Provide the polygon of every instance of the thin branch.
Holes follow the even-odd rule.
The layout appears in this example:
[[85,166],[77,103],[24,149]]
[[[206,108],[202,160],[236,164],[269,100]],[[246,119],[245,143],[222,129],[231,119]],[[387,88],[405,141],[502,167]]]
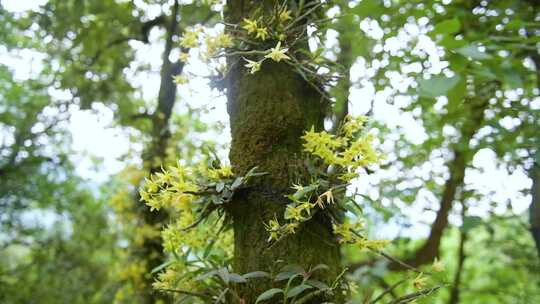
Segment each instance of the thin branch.
[[160,291],[167,292],[178,293],[191,296],[197,297],[205,299],[210,299],[211,297],[211,296],[205,293],[201,293],[197,292],[183,290],[177,289],[156,289]]
[[373,300],[369,303],[372,304],[373,304],[377,302],[382,299],[382,298],[388,294],[392,293],[394,289],[408,280],[408,278],[405,278],[395,283],[387,288]]
[[407,303],[411,302],[420,297],[429,295],[444,286],[440,285],[439,285],[432,288],[423,289],[423,290],[403,296],[389,303],[390,304],[396,304]]

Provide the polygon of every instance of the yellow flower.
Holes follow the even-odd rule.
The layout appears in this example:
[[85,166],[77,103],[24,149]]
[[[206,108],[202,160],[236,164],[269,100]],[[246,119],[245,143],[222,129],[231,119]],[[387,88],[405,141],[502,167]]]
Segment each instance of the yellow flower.
[[267,241],[269,242],[273,240],[277,240],[279,239],[279,235],[278,231],[280,230],[281,226],[276,217],[275,219],[270,220],[268,224],[264,224],[267,231],[270,232],[270,235]]
[[302,209],[296,207],[290,206],[292,205],[287,205],[285,213],[285,219],[291,219],[297,221],[301,221],[305,219],[302,215]]
[[269,53],[266,56],[265,54],[265,58],[268,58],[273,60],[277,62],[279,62],[284,59],[290,59],[290,57],[285,54],[288,50],[289,49],[283,48],[282,50],[281,45],[281,41],[279,41],[275,47],[268,50]]
[[234,44],[232,37],[229,35],[224,33],[220,33],[216,38],[216,42],[219,47],[226,48],[232,47]]
[[340,130],[343,135],[348,138],[352,137],[354,133],[362,129],[365,125],[368,120],[369,119],[365,116],[360,116],[355,118],[351,117],[353,116],[347,115],[344,120],[344,123]]
[[268,35],[267,29],[263,27],[261,28],[257,28],[256,33],[256,38],[259,38],[264,41],[265,40],[267,39]]
[[414,287],[414,288],[419,289],[423,289],[427,284],[427,278],[423,276],[423,273],[420,273],[413,281],[412,283]]
[[189,54],[185,52],[181,52],[179,56],[179,60],[185,63],[187,62],[189,58]]
[[245,18],[244,19],[245,24],[242,28],[246,30],[248,33],[249,34],[257,32],[258,27],[257,22],[256,20],[252,20]]
[[231,166],[223,166],[220,170],[220,172],[221,176],[226,177],[224,178],[231,177],[234,175]]
[[288,10],[283,10],[279,15],[279,19],[282,23],[287,21],[291,19],[292,19],[291,14],[292,13]]
[[317,205],[323,209],[324,209],[324,204],[323,199],[325,200],[327,204],[333,204],[335,203],[333,195],[331,190],[328,190],[319,196],[316,202]]
[[290,223],[286,225],[285,228],[286,233],[290,234],[294,234],[299,225],[299,223]]
[[384,248],[390,241],[386,240],[363,240],[359,242],[360,247],[363,248],[367,248],[378,251]]
[[179,85],[185,84],[189,81],[188,80],[185,76],[181,75],[175,75],[177,76],[173,76],[173,82]]
[[248,63],[244,65],[246,66],[245,67],[250,69],[250,74],[253,74],[260,70],[261,68],[262,61],[255,61],[249,60],[245,58],[243,59]]
[[445,271],[446,268],[444,263],[440,261],[436,258],[435,259],[432,265],[432,268],[434,272],[441,272]]
[[352,243],[354,242],[358,239],[352,231],[352,226],[348,223],[344,223],[342,224],[333,224],[333,228],[334,234],[338,235],[340,237],[339,242],[342,243]]
[[185,48],[193,48],[198,46],[198,40],[199,30],[189,30],[184,33],[181,39],[180,45]]
[[209,178],[217,180],[221,179],[226,178],[232,177],[234,175],[230,166],[224,166],[224,167],[217,169],[212,169],[214,168],[208,169],[208,170],[207,174]]

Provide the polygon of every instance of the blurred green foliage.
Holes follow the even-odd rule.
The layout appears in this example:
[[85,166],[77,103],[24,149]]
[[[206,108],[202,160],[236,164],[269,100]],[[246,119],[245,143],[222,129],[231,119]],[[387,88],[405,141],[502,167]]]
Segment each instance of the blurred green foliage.
[[[539,144],[539,21],[537,1],[466,1],[336,0],[333,10],[340,17],[330,23],[328,33],[335,29],[340,39],[325,54],[336,57],[344,72],[361,65],[371,72],[358,75],[350,73],[330,92],[337,100],[331,117],[340,117],[342,112],[368,101],[351,99],[350,91],[371,86],[386,96],[384,101],[418,124],[426,134],[409,134],[399,122],[390,128],[376,113],[376,103],[366,106],[388,152],[386,162],[375,170],[368,195],[358,196],[358,205],[368,200],[377,208],[364,210],[374,234],[396,226],[400,232],[423,219],[411,217],[411,209],[431,208],[440,225],[429,223],[440,239],[398,234],[387,251],[427,271],[436,256],[447,266],[443,276],[450,285],[419,303],[540,303],[540,266],[525,214],[515,214],[509,201],[502,201],[493,193],[480,193],[469,180],[479,170],[472,161],[486,148],[496,154],[496,165],[509,173],[532,170]],[[155,72],[155,66],[136,60],[136,50],[148,46],[159,47],[165,40],[172,7],[167,1],[103,1],[51,0],[31,12],[11,13],[0,6],[0,52],[8,55],[30,50],[44,56],[40,70],[26,80],[18,79],[7,64],[0,64],[0,299],[2,303],[134,303],[140,300],[134,277],[153,277],[137,268],[127,252],[142,234],[156,235],[156,230],[147,229],[134,210],[137,205],[136,191],[149,171],[140,160],[152,149],[159,99],[143,99],[142,88],[128,76]],[[133,131],[132,143],[145,148],[128,150],[125,169],[101,186],[77,176],[68,124],[73,107],[91,110],[95,104],[103,104],[114,113],[114,126]],[[183,104],[166,124],[171,133],[165,155],[157,161],[163,163],[204,158],[201,148],[213,147],[212,140],[190,137],[194,134],[216,129],[201,122],[201,111]],[[358,287],[352,297],[358,301],[375,296],[403,278],[403,273],[389,270],[392,266],[362,251],[344,247],[344,265],[351,265],[347,279]],[[199,23],[215,26],[215,18],[207,2],[195,1],[180,5],[179,31],[172,34],[175,50],[182,29]],[[410,285],[399,285],[381,299],[388,302],[415,289]],[[227,262],[225,251],[200,261],[210,265]],[[422,251],[431,239],[436,251]],[[528,198],[531,191],[525,184],[520,195]],[[469,212],[476,207],[484,211],[482,216]],[[57,91],[66,92],[69,98],[58,98]],[[433,44],[435,54],[422,48]],[[459,301],[450,297],[458,289]],[[397,85],[391,78],[403,79]]]

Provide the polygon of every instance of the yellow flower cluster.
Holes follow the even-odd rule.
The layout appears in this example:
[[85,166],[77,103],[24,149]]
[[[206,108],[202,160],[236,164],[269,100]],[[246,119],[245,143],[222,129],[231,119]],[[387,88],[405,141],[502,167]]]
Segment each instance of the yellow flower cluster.
[[333,226],[334,234],[340,237],[340,242],[343,243],[353,243],[357,241],[359,237],[353,232],[360,230],[364,228],[364,224],[362,221],[358,221],[354,223],[351,223],[347,222],[340,224],[334,224]]
[[275,241],[279,240],[280,238],[289,234],[294,234],[298,228],[300,224],[300,222],[294,222],[294,221],[281,225],[278,220],[275,218],[271,220],[270,220],[268,224],[265,224],[265,227],[269,234],[268,242]]
[[[233,181],[234,175],[231,166],[223,166],[219,168],[208,168],[203,160],[199,165],[192,168],[187,168],[179,164],[168,168],[147,178],[144,186],[140,193],[141,197],[152,210],[166,208],[170,211],[174,220],[161,231],[162,242],[165,252],[171,253],[172,262],[159,275],[157,280],[152,286],[157,289],[178,289],[194,291],[198,290],[197,282],[188,276],[193,270],[186,262],[190,257],[185,253],[200,254],[207,248],[210,241],[214,242],[212,249],[231,254],[233,250],[233,242],[232,231],[221,232],[220,238],[216,238],[219,229],[223,224],[223,220],[214,214],[209,215],[212,225],[202,223],[191,228],[192,224],[199,221],[201,204],[193,202],[202,197],[208,186],[219,181]],[[158,231],[144,227],[138,230],[138,235],[142,238]]]
[[[283,218],[286,222],[284,224],[280,224],[276,217],[268,222],[265,226],[266,230],[270,233],[269,242],[277,240],[289,234],[294,234],[300,225],[302,223],[310,220],[314,212],[313,209],[317,208],[324,209],[326,205],[333,205],[335,202],[331,188],[320,195],[316,193],[320,185],[316,183],[307,186],[297,185],[293,185],[292,187],[296,192],[287,196],[292,202],[286,206]],[[313,203],[310,201],[316,201]]]
[[202,29],[200,28],[191,28],[187,30],[186,30],[183,35],[180,42],[180,45],[185,48],[193,48],[198,47],[198,39],[199,35],[202,31]]
[[419,273],[417,277],[412,281],[412,284],[415,289],[424,289],[422,288],[426,287],[428,279],[422,274],[424,273]]
[[384,248],[389,242],[388,240],[370,240],[364,237],[358,232],[364,228],[364,221],[358,221],[354,223],[350,223],[346,222],[341,224],[333,224],[334,235],[335,234],[340,237],[340,243],[345,243],[355,245],[362,249],[367,248],[373,250],[378,251]]
[[154,227],[150,225],[140,225],[142,226],[137,226],[134,230],[134,239],[133,241],[136,246],[139,247],[143,246],[146,239],[152,239],[157,237],[161,234],[158,227]]
[[171,207],[177,209],[185,209],[187,205],[196,198],[196,192],[198,191],[198,187],[192,179],[193,173],[189,170],[179,165],[169,167],[168,170],[163,170],[159,173],[157,173],[146,179],[145,187],[141,189],[140,194],[141,200],[151,207],[151,210],[158,210],[164,207]]
[[252,20],[248,18],[244,18],[244,25],[241,27],[246,30],[248,34],[255,34],[255,38],[257,39],[261,39],[263,41],[267,39],[269,35],[268,33],[268,29],[267,28],[263,26],[259,26],[259,22],[256,20]]
[[372,143],[374,139],[373,135],[369,134],[359,135],[360,131],[362,131],[367,120],[367,117],[352,118],[351,116],[347,116],[337,136],[330,134],[326,131],[316,132],[313,128],[302,137],[305,141],[304,146],[304,150],[322,159],[328,165],[340,166],[343,169],[340,178],[345,181],[349,181],[357,176],[356,170],[359,168],[378,163],[381,159],[381,155],[374,150]]
[[210,58],[217,55],[219,49],[232,47],[234,44],[233,38],[229,35],[225,33],[220,33],[216,36],[212,36],[208,35],[205,37],[206,51],[205,57]]
[[233,177],[234,175],[233,171],[231,166],[221,166],[223,167],[217,169],[213,168],[211,168],[206,171],[206,175],[211,179],[216,180],[224,179]]
[[198,291],[200,287],[197,281],[187,278],[186,274],[190,271],[187,264],[181,261],[177,261],[168,267],[167,267],[165,271],[159,273],[156,281],[152,285],[154,289],[161,290],[177,290],[175,289],[194,291],[192,292]]
[[135,287],[143,287],[143,279],[146,272],[146,264],[143,260],[142,262],[133,262],[129,264],[124,266],[122,270],[118,274],[120,280],[126,280],[132,281]]

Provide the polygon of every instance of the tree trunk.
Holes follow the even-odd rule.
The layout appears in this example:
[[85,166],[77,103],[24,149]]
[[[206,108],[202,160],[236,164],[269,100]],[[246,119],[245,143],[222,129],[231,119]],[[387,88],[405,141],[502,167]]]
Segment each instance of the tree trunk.
[[[321,96],[285,63],[277,63],[266,60],[260,72],[249,74],[240,62],[236,62],[240,58],[231,58],[228,63],[231,69],[227,85],[228,105],[232,137],[232,143],[229,157],[236,174],[241,175],[257,165],[260,170],[270,174],[254,181],[253,187],[237,195],[230,210],[233,219],[234,239],[234,252],[233,267],[236,273],[243,273],[260,270],[271,271],[281,261],[280,267],[286,264],[298,264],[307,269],[318,264],[326,264],[331,268],[318,279],[330,281],[336,278],[340,270],[340,253],[339,246],[333,235],[330,222],[323,216],[316,217],[302,226],[296,233],[280,241],[270,248],[267,240],[269,235],[264,226],[270,219],[282,217],[287,201],[284,196],[291,192],[290,188],[293,183],[306,182],[309,177],[302,168],[302,144],[301,137],[306,129],[313,127],[320,130],[323,122],[323,109]],[[228,0],[227,5],[227,16],[230,23],[240,23],[243,18],[248,18],[255,8],[272,7],[280,1],[274,0],[256,1]],[[259,294],[272,287],[270,282],[260,280],[241,288],[238,292],[246,303],[253,303]]]
[[533,238],[535,242],[538,253],[540,259],[540,165],[536,162],[530,170],[530,176],[533,182],[531,191],[532,199],[531,204],[529,208],[531,231]]
[[[449,165],[450,176],[446,182],[440,203],[436,218],[431,227],[429,236],[425,243],[416,252],[413,258],[407,260],[406,263],[414,267],[433,262],[434,259],[439,256],[439,250],[444,231],[448,225],[448,217],[453,205],[457,191],[463,184],[466,169],[475,153],[470,147],[470,141],[482,126],[485,118],[485,111],[489,104],[487,100],[483,97],[477,97],[476,100],[470,100],[471,106],[468,110],[470,115],[461,128],[461,138],[459,143],[454,146],[454,159]],[[389,267],[394,270],[402,269],[402,265],[394,263]]]
[[[459,244],[457,258],[458,256],[458,262],[450,292],[450,296],[448,304],[458,304],[460,300],[460,287],[462,279],[464,264],[467,257],[465,249],[465,245],[468,239],[468,232],[464,228],[463,223],[460,231]],[[462,221],[464,221],[466,216],[467,208],[462,197],[461,203],[462,207]]]
[[351,30],[350,26],[352,23],[353,15],[343,13],[347,8],[348,1],[341,1],[339,4],[342,16],[338,20],[336,28],[339,32],[338,44],[340,49],[340,51],[337,57],[337,62],[343,70],[343,74],[336,84],[334,96],[336,98],[333,111],[334,119],[332,129],[332,133],[337,133],[344,119],[349,113],[349,98],[351,85],[350,80],[350,70],[354,62],[354,57],[352,53],[352,47]]
[[[530,170],[529,176],[530,176],[533,182],[531,192],[532,200],[529,209],[531,232],[533,238],[535,242],[538,253],[540,259],[540,152],[538,149],[534,158],[534,162],[533,166]],[[540,90],[540,57],[537,53],[533,53],[531,56],[535,65],[536,73],[537,86]]]
[[[150,175],[159,171],[166,159],[166,152],[171,135],[169,128],[169,124],[176,98],[177,89],[176,85],[173,81],[173,77],[182,73],[184,67],[184,63],[179,61],[174,63],[170,61],[169,57],[173,47],[173,37],[177,35],[179,3],[176,0],[172,8],[172,12],[166,34],[167,36],[164,49],[161,69],[160,86],[158,98],[158,105],[151,117],[152,129],[152,140],[149,146],[143,152],[144,167]],[[143,303],[152,304],[159,300],[165,300],[166,298],[163,293],[156,292],[152,286],[154,278],[150,272],[164,262],[164,255],[161,236],[159,234],[155,236],[145,236],[142,244],[139,248],[135,248],[135,258],[142,262],[145,267],[143,285],[139,290]],[[136,207],[136,211],[142,224],[152,227],[157,231],[161,230],[168,217],[166,210],[158,210],[150,211],[150,208],[141,202],[137,193]]]

